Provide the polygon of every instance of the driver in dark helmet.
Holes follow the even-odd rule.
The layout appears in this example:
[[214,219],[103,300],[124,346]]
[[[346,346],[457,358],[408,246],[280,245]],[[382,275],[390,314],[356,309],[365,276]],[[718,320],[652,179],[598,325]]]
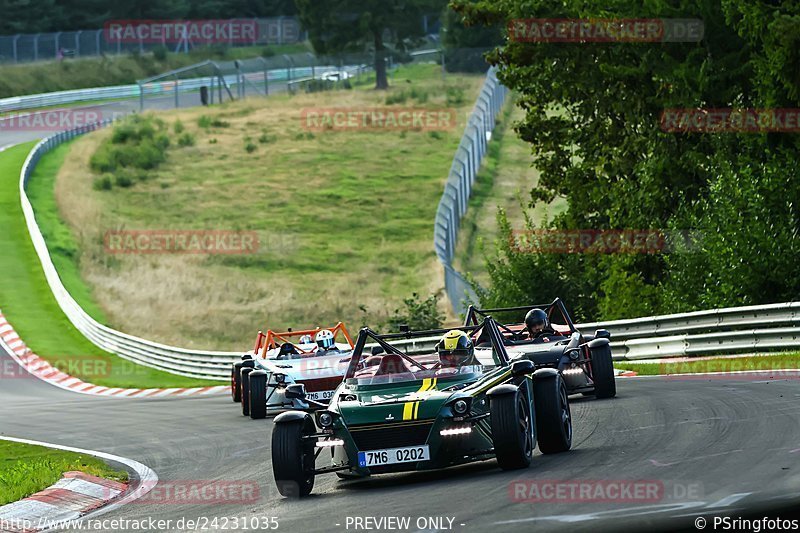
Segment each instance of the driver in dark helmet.
[[544,335],[552,335],[556,334],[555,330],[551,328],[547,315],[543,310],[536,308],[531,310],[526,314],[525,321],[525,326],[530,338],[534,339]]

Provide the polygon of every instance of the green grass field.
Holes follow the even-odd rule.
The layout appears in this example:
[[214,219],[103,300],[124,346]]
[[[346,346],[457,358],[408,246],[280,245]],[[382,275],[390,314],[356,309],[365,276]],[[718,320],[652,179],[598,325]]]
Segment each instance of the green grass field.
[[[66,269],[65,280],[69,287],[79,277],[94,290],[93,298],[112,327],[146,338],[185,347],[230,350],[249,346],[257,329],[330,325],[345,319],[353,330],[364,324],[378,325],[414,292],[427,295],[441,288],[442,279],[432,248],[433,220],[452,159],[483,79],[480,75],[450,75],[444,81],[437,65],[402,66],[392,74],[392,88],[386,92],[372,90],[368,77],[351,90],[250,99],[210,108],[159,112],[172,129],[177,119],[196,141],[193,146],[178,147],[175,135],[165,163],[132,186],[97,191],[93,184],[97,177],[86,170],[90,157],[112,132],[102,130],[74,142],[58,173],[55,189],[58,207],[73,236],[79,260],[74,270]],[[172,230],[255,231],[260,236],[258,253],[242,255],[109,254],[102,246],[105,231],[122,228],[133,230],[161,229]],[[389,129],[378,131],[309,130],[302,122],[301,110],[336,107],[394,109],[451,109],[455,123],[443,131]]]
[[742,371],[800,369],[800,352],[792,352],[770,355],[731,357],[726,357],[680,362],[648,363],[640,363],[621,361],[616,361],[613,366],[618,369],[635,371],[640,375],[660,375],[717,372],[731,372]]
[[[18,184],[20,170],[28,153],[36,143],[26,143],[0,153],[0,246],[3,252],[0,258],[0,308],[22,338],[34,352],[64,371],[89,382],[109,387],[144,388],[209,386],[215,382],[181,377],[132,364],[115,356],[101,351],[82,336],[71,324],[58,306],[48,286],[26,228],[19,201]],[[54,238],[57,246],[61,246],[59,224],[53,210],[46,214],[45,206],[53,207],[52,189],[43,181],[34,186],[37,207],[42,208],[41,219],[46,233]],[[57,264],[64,279],[73,279],[69,290],[75,291],[85,305],[92,309],[90,293],[79,281],[75,268],[63,260],[66,256],[59,252],[55,254]],[[53,164],[58,164],[59,153],[55,153],[53,159],[43,161],[33,182]]]
[[127,472],[114,470],[101,460],[90,456],[32,445],[0,440],[0,506],[19,500],[47,488],[57,482],[65,472],[78,471],[98,477],[124,482],[128,480]]

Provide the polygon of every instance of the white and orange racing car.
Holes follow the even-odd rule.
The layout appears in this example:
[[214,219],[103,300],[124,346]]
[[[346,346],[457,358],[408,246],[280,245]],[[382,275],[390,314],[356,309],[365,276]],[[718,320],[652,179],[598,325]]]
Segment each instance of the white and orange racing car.
[[[231,373],[231,393],[234,402],[241,403],[243,415],[258,419],[287,410],[305,410],[323,407],[330,401],[334,391],[343,379],[354,346],[351,336],[342,322],[329,329],[318,328],[279,333],[269,330],[265,333],[260,331],[253,351],[242,356],[242,361],[233,363]],[[302,384],[307,392],[303,399],[286,398],[286,387],[293,384]]]

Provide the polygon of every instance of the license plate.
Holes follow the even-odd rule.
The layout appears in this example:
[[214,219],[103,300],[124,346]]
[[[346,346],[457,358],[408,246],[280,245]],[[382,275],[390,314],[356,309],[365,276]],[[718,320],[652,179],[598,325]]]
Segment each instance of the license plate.
[[366,467],[422,461],[430,459],[429,446],[427,445],[397,448],[359,452],[358,455],[359,466]]
[[313,400],[318,401],[325,400],[329,400],[333,397],[334,391],[333,390],[329,391],[325,391],[307,392],[307,398]]

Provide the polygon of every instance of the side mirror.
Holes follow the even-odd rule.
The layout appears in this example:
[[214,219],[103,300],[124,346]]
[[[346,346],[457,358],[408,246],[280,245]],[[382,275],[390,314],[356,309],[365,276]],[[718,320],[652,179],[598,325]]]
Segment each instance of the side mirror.
[[535,366],[533,362],[527,359],[522,359],[512,363],[512,376],[517,377],[528,375],[532,374],[535,370]]
[[595,338],[601,338],[610,339],[611,335],[609,331],[605,329],[597,329],[595,333]]
[[373,346],[371,350],[371,355],[376,356],[376,355],[380,355],[384,353],[384,349],[382,346],[378,345],[379,346]]
[[296,383],[286,386],[285,397],[288,399],[304,400],[306,397],[305,385]]

